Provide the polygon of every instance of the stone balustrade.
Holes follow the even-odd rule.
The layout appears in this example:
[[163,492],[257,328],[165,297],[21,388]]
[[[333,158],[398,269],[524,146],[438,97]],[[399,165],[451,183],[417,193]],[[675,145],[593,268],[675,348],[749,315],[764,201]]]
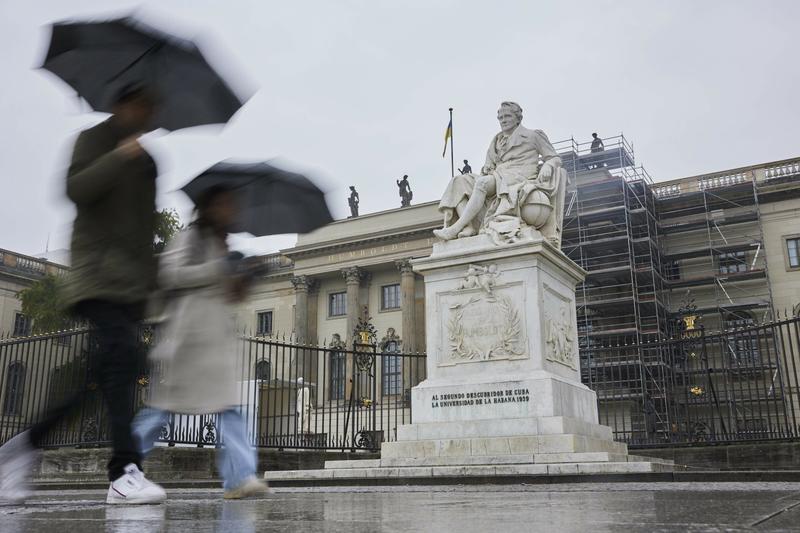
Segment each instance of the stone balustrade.
[[790,177],[800,176],[800,160],[790,162],[772,166],[769,166],[764,169],[764,179],[767,180]]
[[664,186],[654,187],[653,191],[654,195],[658,198],[666,198],[675,196],[679,196],[681,193],[681,184],[673,184]]
[[14,270],[26,274],[32,274],[38,277],[48,274],[61,275],[67,272],[68,268],[58,264],[50,262],[45,259],[41,259],[5,250],[0,250],[0,265],[8,269]]
[[689,193],[735,186],[755,181],[757,183],[767,183],[773,180],[782,179],[795,179],[800,178],[800,159],[796,159],[748,167],[727,173],[703,175],[664,182],[653,186],[653,193],[656,198],[661,199],[677,197]]
[[699,189],[702,190],[725,187],[736,185],[750,181],[754,178],[752,172],[739,172],[741,173],[736,173],[712,176],[708,177],[702,177],[698,178],[697,183]]

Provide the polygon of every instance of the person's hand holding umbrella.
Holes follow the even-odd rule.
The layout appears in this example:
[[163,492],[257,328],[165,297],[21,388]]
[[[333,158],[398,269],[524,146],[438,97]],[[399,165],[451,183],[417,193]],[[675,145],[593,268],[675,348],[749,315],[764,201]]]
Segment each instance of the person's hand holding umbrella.
[[145,151],[138,139],[143,134],[141,133],[124,138],[117,146],[116,150],[127,159],[135,159],[144,155],[145,155]]

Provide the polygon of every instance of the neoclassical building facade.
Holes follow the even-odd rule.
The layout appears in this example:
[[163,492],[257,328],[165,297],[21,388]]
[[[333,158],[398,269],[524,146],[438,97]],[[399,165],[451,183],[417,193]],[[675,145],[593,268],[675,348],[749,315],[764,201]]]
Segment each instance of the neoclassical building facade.
[[433,202],[340,220],[310,234],[300,236],[296,246],[265,258],[271,267],[270,273],[255,284],[248,300],[240,306],[238,319],[243,328],[257,335],[291,338],[298,342],[326,346],[336,335],[349,346],[359,318],[368,316],[378,332],[378,339],[385,337],[391,328],[399,339],[396,346],[404,352],[424,351],[424,289],[421,277],[413,272],[410,260],[430,254],[433,242],[432,230],[440,226],[442,220]]

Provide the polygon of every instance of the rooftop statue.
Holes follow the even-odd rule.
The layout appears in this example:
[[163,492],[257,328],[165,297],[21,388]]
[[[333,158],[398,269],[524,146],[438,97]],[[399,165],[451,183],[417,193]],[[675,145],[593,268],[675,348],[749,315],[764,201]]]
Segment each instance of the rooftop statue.
[[401,207],[406,207],[410,206],[411,201],[413,197],[413,193],[410,187],[408,179],[408,175],[404,175],[401,180],[396,180],[397,185],[399,189],[399,194],[401,198]]

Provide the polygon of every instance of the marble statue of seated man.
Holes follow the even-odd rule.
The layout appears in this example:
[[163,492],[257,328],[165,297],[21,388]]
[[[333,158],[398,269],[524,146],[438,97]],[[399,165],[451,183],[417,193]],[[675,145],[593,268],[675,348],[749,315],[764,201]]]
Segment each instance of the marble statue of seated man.
[[471,173],[454,176],[447,187],[438,207],[444,215],[444,227],[434,231],[434,235],[444,240],[449,240],[486,233],[498,244],[514,242],[540,234],[556,245],[560,246],[564,190],[567,176],[561,165],[561,159],[543,131],[527,129],[521,125],[523,109],[515,102],[502,102],[497,117],[502,131],[493,138],[488,149],[486,162],[479,174]]

